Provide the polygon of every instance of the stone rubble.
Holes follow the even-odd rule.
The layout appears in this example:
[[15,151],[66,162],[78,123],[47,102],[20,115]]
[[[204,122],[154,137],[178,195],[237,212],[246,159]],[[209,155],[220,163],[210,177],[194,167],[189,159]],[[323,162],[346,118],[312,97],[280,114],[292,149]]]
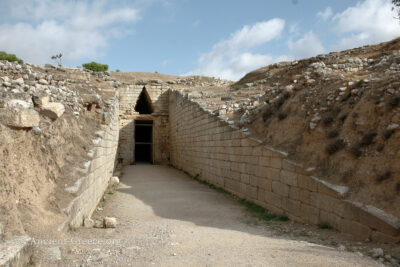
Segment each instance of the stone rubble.
[[117,219],[113,217],[105,217],[103,220],[103,224],[104,228],[116,228],[117,224]]
[[28,64],[19,64],[14,62],[0,61],[0,112],[2,117],[1,121],[10,127],[23,128],[27,128],[38,127],[41,118],[46,117],[54,121],[63,115],[68,110],[78,117],[90,104],[94,104],[97,112],[102,116],[107,116],[107,111],[99,111],[107,108],[107,104],[103,103],[101,98],[96,91],[97,87],[93,84],[94,80],[108,83],[108,88],[115,88],[119,87],[121,83],[110,77],[110,73],[98,73],[89,71],[79,68],[73,68],[55,67],[51,65],[39,66]]
[[[373,86],[372,81],[379,78],[375,76],[373,79],[356,79],[352,78],[354,74],[374,72],[382,72],[381,76],[386,75],[389,73],[400,74],[400,50],[390,55],[383,55],[380,60],[365,57],[361,58],[357,57],[348,57],[348,52],[338,55],[332,53],[328,55],[323,55],[312,58],[308,68],[300,75],[296,76],[292,83],[285,85],[279,83],[273,83],[271,86],[269,79],[262,79],[249,83],[244,84],[239,90],[234,89],[230,91],[218,94],[220,101],[206,101],[207,96],[198,92],[193,92],[189,93],[189,97],[197,102],[205,109],[216,115],[229,121],[233,121],[238,126],[245,129],[259,113],[264,111],[266,107],[273,106],[283,99],[287,99],[297,91],[304,91],[306,101],[303,104],[303,109],[308,110],[309,126],[311,130],[315,130],[320,123],[320,111],[327,110],[336,105],[345,99],[350,97],[352,102],[355,103],[360,100],[364,93]],[[336,91],[331,91],[327,97],[325,103],[317,103],[310,101],[313,95],[318,94],[317,87],[317,79],[323,82],[337,83],[340,81],[342,85],[338,87]],[[288,72],[297,67],[299,63],[298,61],[290,64],[286,62],[279,63],[268,66],[271,71],[268,78],[281,78],[273,75],[272,71],[278,67],[286,67]],[[397,80],[393,80],[382,92],[386,95],[398,95],[400,92],[400,84]],[[394,123],[392,127],[397,130],[398,123]],[[265,91],[261,95],[259,91]],[[223,103],[217,104],[222,101]]]

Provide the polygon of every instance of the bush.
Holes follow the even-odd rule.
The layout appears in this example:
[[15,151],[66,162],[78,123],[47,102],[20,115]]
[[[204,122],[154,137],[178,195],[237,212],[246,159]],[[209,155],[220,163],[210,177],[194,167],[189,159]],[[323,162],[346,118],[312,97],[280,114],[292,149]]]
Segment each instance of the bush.
[[383,181],[391,178],[392,176],[392,172],[390,171],[388,171],[382,174],[379,174],[376,179],[378,182],[382,182]]
[[104,64],[102,64],[95,62],[92,62],[88,63],[82,64],[83,68],[97,72],[104,72],[108,70],[108,65]]
[[321,222],[317,224],[318,228],[323,229],[333,229],[333,228],[329,223],[325,222]]
[[280,120],[284,120],[287,116],[288,114],[285,112],[284,111],[280,111],[278,114],[278,119]]
[[360,142],[360,146],[365,147],[370,145],[374,142],[374,138],[377,136],[377,132],[373,131],[369,132],[363,136]]
[[3,51],[0,51],[0,60],[5,60],[11,62],[18,62],[19,64],[23,64],[24,62],[24,61],[20,59],[14,54],[9,54]]
[[344,148],[345,148],[346,144],[344,140],[342,139],[338,139],[333,142],[329,144],[326,146],[326,150],[329,155],[332,155]]
[[339,132],[337,129],[334,129],[332,130],[327,133],[327,137],[330,138],[334,138],[338,137],[340,133]]

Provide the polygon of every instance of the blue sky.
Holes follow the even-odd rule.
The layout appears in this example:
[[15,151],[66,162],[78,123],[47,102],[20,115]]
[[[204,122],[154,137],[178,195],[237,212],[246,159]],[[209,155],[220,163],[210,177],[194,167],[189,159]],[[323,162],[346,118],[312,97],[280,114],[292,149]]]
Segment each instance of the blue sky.
[[142,0],[130,1],[84,0],[80,1],[58,0],[0,0],[0,49],[16,54],[28,62],[38,64],[51,63],[51,55],[63,52],[64,64],[73,67],[89,61],[94,61],[109,64],[111,70],[155,72],[179,75],[196,74],[212,76],[236,80],[249,71],[279,61],[308,57],[327,52],[387,41],[400,36],[400,24],[391,8],[390,0],[283,0],[279,1],[255,0]]

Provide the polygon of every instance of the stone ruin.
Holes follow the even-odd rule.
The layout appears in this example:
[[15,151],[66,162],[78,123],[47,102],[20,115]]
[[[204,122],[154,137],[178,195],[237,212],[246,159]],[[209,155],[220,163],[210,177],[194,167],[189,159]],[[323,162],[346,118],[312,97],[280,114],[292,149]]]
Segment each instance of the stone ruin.
[[[47,65],[43,67],[26,64],[22,65],[0,61],[0,123],[7,127],[9,131],[23,131],[37,138],[47,138],[45,130],[69,113],[72,120],[78,121],[85,116],[94,122],[84,162],[74,168],[74,178],[65,188],[65,194],[69,194],[69,202],[62,208],[65,214],[64,222],[58,226],[60,231],[81,226],[84,220],[90,217],[99,202],[117,167],[140,162],[155,164],[171,165],[201,179],[226,190],[239,197],[255,203],[277,214],[285,214],[292,220],[314,224],[325,222],[342,232],[351,234],[360,239],[370,239],[377,242],[397,243],[400,239],[400,219],[376,207],[347,199],[348,187],[334,184],[314,175],[313,169],[288,159],[287,153],[267,145],[253,136],[246,127],[250,119],[260,111],[264,95],[254,94],[245,100],[234,103],[224,90],[220,91],[215,89],[228,87],[232,83],[216,80],[208,84],[199,85],[191,78],[170,81],[150,80],[131,82],[121,82],[108,73],[95,73],[78,69],[71,69]],[[322,62],[312,63],[309,67],[321,76],[338,72],[356,72],[374,61],[352,59],[347,64],[335,64],[329,67]],[[29,237],[18,237],[17,243],[22,244],[23,251],[29,254]],[[387,70],[397,72],[400,61],[393,66],[390,56],[381,60],[389,63]],[[3,241],[0,247],[15,247],[16,238]],[[244,86],[249,93],[254,86],[264,84],[262,79]],[[8,262],[23,260],[24,253],[14,255]],[[312,85],[315,80],[305,74],[305,84]],[[315,128],[319,120],[310,120],[310,128]],[[295,84],[283,90],[295,90]],[[276,94],[271,89],[265,94]],[[5,257],[0,254],[0,265]],[[336,96],[332,96],[330,101],[334,102]],[[233,116],[240,111],[239,116]],[[219,100],[214,102],[209,99]]]

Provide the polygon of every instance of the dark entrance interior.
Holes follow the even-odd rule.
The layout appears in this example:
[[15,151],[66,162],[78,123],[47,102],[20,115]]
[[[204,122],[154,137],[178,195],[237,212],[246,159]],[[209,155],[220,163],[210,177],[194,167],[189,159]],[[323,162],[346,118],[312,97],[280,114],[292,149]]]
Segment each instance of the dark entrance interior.
[[154,110],[151,99],[145,87],[144,86],[139,96],[135,106],[135,111],[139,112],[139,114],[151,114],[155,111]]
[[136,121],[135,122],[135,161],[138,162],[147,162],[152,163],[152,145],[153,125],[153,121],[138,120]]

